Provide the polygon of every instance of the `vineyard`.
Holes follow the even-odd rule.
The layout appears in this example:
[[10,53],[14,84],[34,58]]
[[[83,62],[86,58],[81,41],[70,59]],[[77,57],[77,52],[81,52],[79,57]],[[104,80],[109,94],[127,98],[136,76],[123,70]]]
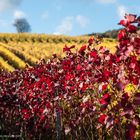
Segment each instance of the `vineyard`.
[[126,14],[124,19],[118,23],[124,28],[119,31],[117,41],[110,39],[109,40],[92,37],[89,38],[83,37],[82,41],[76,41],[73,37],[69,39],[66,37],[64,42],[54,40],[51,38],[48,44],[43,40],[34,42],[27,38],[23,38],[12,37],[8,40],[2,39],[0,45],[0,58],[1,66],[6,70],[14,72],[8,72],[1,70],[0,77],[0,136],[4,138],[14,138],[14,140],[19,138],[27,140],[109,140],[140,140],[140,37],[137,33],[137,29],[140,25],[140,17],[130,14]]
[[[56,36],[49,35],[25,34],[0,34],[0,69],[3,69],[7,71],[12,71],[16,69],[21,69],[25,68],[26,65],[30,66],[34,66],[35,65],[42,59],[48,60],[53,54],[57,54],[58,57],[64,57],[63,50],[64,45],[67,44],[68,46],[75,45],[77,46],[74,51],[75,51],[88,41],[88,38],[90,38],[86,36],[76,37]],[[104,46],[108,46],[111,51],[114,52],[115,50],[115,42],[117,42],[113,39],[103,39],[102,41],[102,45]]]

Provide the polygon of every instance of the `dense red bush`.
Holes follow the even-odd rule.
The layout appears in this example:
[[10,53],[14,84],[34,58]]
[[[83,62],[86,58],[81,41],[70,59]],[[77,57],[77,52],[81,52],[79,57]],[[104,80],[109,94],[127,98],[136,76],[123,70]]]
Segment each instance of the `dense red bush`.
[[124,29],[119,32],[118,37],[119,42],[115,54],[111,54],[107,49],[102,46],[98,49],[93,48],[92,44],[97,41],[93,38],[90,38],[87,45],[83,45],[80,50],[75,53],[70,52],[76,46],[70,46],[72,47],[65,46],[63,50],[67,55],[63,58],[58,58],[55,54],[51,59],[46,62],[42,61],[36,66],[32,68],[27,68],[24,70],[17,70],[11,73],[3,72],[0,75],[0,119],[3,123],[3,127],[8,131],[16,126],[20,127],[22,131],[22,134],[31,138],[41,139],[46,138],[51,139],[55,139],[56,135],[60,139],[71,139],[69,138],[78,139],[102,139],[106,138],[111,139],[123,139],[132,140],[137,137],[140,123],[139,109],[140,103],[140,61],[139,57],[140,51],[140,38],[137,34],[135,25],[140,23],[139,17],[130,14],[125,16],[125,19],[120,21],[120,25],[124,26]]

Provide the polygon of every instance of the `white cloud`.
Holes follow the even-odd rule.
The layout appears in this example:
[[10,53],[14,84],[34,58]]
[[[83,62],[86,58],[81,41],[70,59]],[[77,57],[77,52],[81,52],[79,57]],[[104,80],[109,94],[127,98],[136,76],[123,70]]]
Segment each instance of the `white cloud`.
[[95,0],[98,2],[104,4],[108,4],[115,3],[117,1],[115,0]]
[[15,20],[16,19],[25,18],[26,16],[24,12],[19,10],[15,10],[14,15]]
[[120,5],[119,7],[118,5],[117,13],[118,11],[118,15],[121,19],[124,18],[124,17],[127,12],[128,11],[126,7],[122,5]]
[[6,11],[14,8],[18,6],[19,6],[22,1],[23,0],[0,0],[0,12]]
[[77,15],[79,16],[76,16],[76,21],[80,26],[84,28],[85,27],[88,25],[89,21],[90,20],[85,17],[81,15]]
[[76,23],[82,28],[86,27],[89,23],[89,19],[88,19],[85,17],[81,15],[76,15],[78,16],[73,17],[75,16],[68,16],[63,19],[60,24],[60,25],[57,26],[55,32],[54,33],[55,35],[66,34],[70,33],[72,31],[74,24],[75,23]]
[[62,20],[61,24],[56,27],[56,31],[53,33],[57,35],[63,34],[66,34],[72,31],[73,25],[73,23],[74,17],[68,17],[70,16],[66,17]]
[[49,16],[48,12],[44,12],[41,16],[41,17],[43,20],[47,20]]

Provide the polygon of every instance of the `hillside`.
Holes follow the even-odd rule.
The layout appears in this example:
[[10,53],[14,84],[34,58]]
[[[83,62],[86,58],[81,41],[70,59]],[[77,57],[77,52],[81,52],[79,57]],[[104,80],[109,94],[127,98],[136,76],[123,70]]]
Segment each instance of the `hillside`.
[[[80,36],[76,37],[62,36],[49,35],[41,34],[0,34],[0,69],[3,69],[7,71],[12,71],[16,69],[21,69],[25,68],[26,65],[31,66],[33,66],[37,64],[41,59],[45,59],[46,60],[52,57],[53,54],[57,54],[59,57],[63,57],[65,55],[62,55],[64,45],[66,44],[67,46],[76,45],[76,49],[74,50],[75,52],[78,47],[79,49],[82,45],[87,43],[87,40],[90,38],[87,36]],[[113,53],[114,51],[114,47],[116,43],[117,42],[113,39],[103,39],[101,45],[105,46],[111,50]]]
[[[106,38],[111,38],[116,39],[119,32],[122,28],[118,28],[120,29],[115,29],[106,31],[102,33],[94,33],[94,32],[87,35],[88,36],[92,36],[92,35],[101,37]],[[137,33],[140,34],[140,27],[137,27]]]
[[115,29],[113,30],[109,30],[105,32],[101,33],[94,33],[88,34],[89,36],[94,35],[96,35],[97,37],[97,35],[101,37],[108,38],[112,38],[116,39],[119,31],[121,29]]

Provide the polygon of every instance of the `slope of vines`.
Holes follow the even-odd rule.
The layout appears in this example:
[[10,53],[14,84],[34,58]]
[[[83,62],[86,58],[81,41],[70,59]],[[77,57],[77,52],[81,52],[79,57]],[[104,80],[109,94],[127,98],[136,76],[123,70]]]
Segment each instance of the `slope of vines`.
[[[47,35],[27,34],[0,34],[0,55],[3,59],[3,61],[7,61],[8,65],[12,67],[22,69],[20,68],[25,68],[26,64],[29,66],[32,66],[37,65],[35,64],[39,62],[39,60],[43,59],[47,60],[50,59],[53,54],[57,54],[59,58],[60,57],[64,57],[63,51],[64,43],[68,45],[68,46],[75,45],[76,45],[76,48],[72,51],[74,52],[78,49],[79,49],[81,45],[87,41],[87,37],[86,36],[76,37],[56,36]],[[103,39],[102,41],[102,45],[106,46],[113,52],[114,52],[114,48],[116,41],[112,39]],[[11,71],[15,70],[10,68],[10,67],[7,67],[6,70]],[[5,62],[1,62],[3,66]],[[1,65],[0,69],[4,68]],[[98,39],[98,41],[100,40],[101,42],[101,39]]]

